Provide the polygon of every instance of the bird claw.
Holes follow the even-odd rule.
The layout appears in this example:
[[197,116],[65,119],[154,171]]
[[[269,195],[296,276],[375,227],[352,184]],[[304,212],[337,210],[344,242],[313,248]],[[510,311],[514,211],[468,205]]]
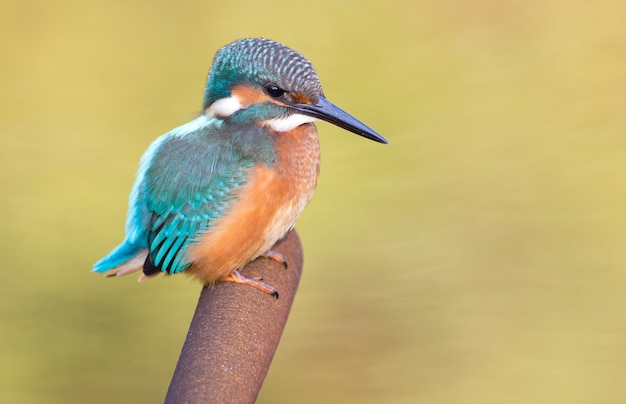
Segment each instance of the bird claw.
[[221,279],[223,281],[232,282],[236,283],[249,285],[254,287],[278,299],[279,294],[277,290],[272,286],[268,284],[261,282],[259,278],[248,278],[244,276],[238,271],[234,271],[233,273]]
[[282,264],[286,270],[288,268],[288,264],[286,260],[282,254],[276,251],[272,250],[268,250],[260,255],[260,257],[267,258],[271,259]]

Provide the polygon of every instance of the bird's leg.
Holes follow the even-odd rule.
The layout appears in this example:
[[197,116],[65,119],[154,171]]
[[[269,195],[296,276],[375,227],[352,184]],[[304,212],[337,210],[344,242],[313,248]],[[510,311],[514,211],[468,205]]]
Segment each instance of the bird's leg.
[[288,267],[288,264],[286,260],[282,254],[273,250],[268,250],[260,255],[259,257],[268,258],[280,263],[286,268]]
[[221,281],[225,281],[249,285],[254,287],[266,293],[271,295],[276,298],[278,298],[278,291],[272,286],[268,284],[261,282],[258,280],[245,277],[240,272],[236,270],[231,274],[221,279]]

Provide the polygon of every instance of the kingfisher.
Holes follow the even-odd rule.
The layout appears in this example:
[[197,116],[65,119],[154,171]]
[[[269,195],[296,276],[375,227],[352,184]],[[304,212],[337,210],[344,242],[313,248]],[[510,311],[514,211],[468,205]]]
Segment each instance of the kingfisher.
[[123,275],[142,270],[139,282],[160,274],[188,274],[206,284],[227,281],[250,285],[276,297],[276,289],[256,278],[247,278],[239,271],[249,262],[259,257],[267,257],[286,264],[284,258],[270,248],[293,228],[298,217],[312,197],[319,173],[320,150],[315,121],[323,120],[376,142],[387,143],[385,139],[367,126],[326,99],[314,67],[302,54],[274,41],[261,38],[248,38],[229,43],[216,53],[205,87],[202,114],[193,120],[157,138],[143,154],[130,197],[123,242],[93,266],[93,272],[105,273],[106,277]]

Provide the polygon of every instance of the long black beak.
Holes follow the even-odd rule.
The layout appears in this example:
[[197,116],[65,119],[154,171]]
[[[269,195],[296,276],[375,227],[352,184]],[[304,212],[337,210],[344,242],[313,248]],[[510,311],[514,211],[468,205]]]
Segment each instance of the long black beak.
[[302,114],[326,121],[356,134],[384,144],[389,143],[386,139],[348,113],[344,111],[321,96],[317,104],[297,104],[290,106]]

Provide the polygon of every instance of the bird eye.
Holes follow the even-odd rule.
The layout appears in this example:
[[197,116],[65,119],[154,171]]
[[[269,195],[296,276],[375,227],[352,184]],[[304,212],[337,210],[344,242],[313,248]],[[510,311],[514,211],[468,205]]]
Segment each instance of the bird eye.
[[278,87],[278,86],[270,84],[265,87],[267,94],[274,98],[280,98],[283,94],[284,96],[285,91]]

